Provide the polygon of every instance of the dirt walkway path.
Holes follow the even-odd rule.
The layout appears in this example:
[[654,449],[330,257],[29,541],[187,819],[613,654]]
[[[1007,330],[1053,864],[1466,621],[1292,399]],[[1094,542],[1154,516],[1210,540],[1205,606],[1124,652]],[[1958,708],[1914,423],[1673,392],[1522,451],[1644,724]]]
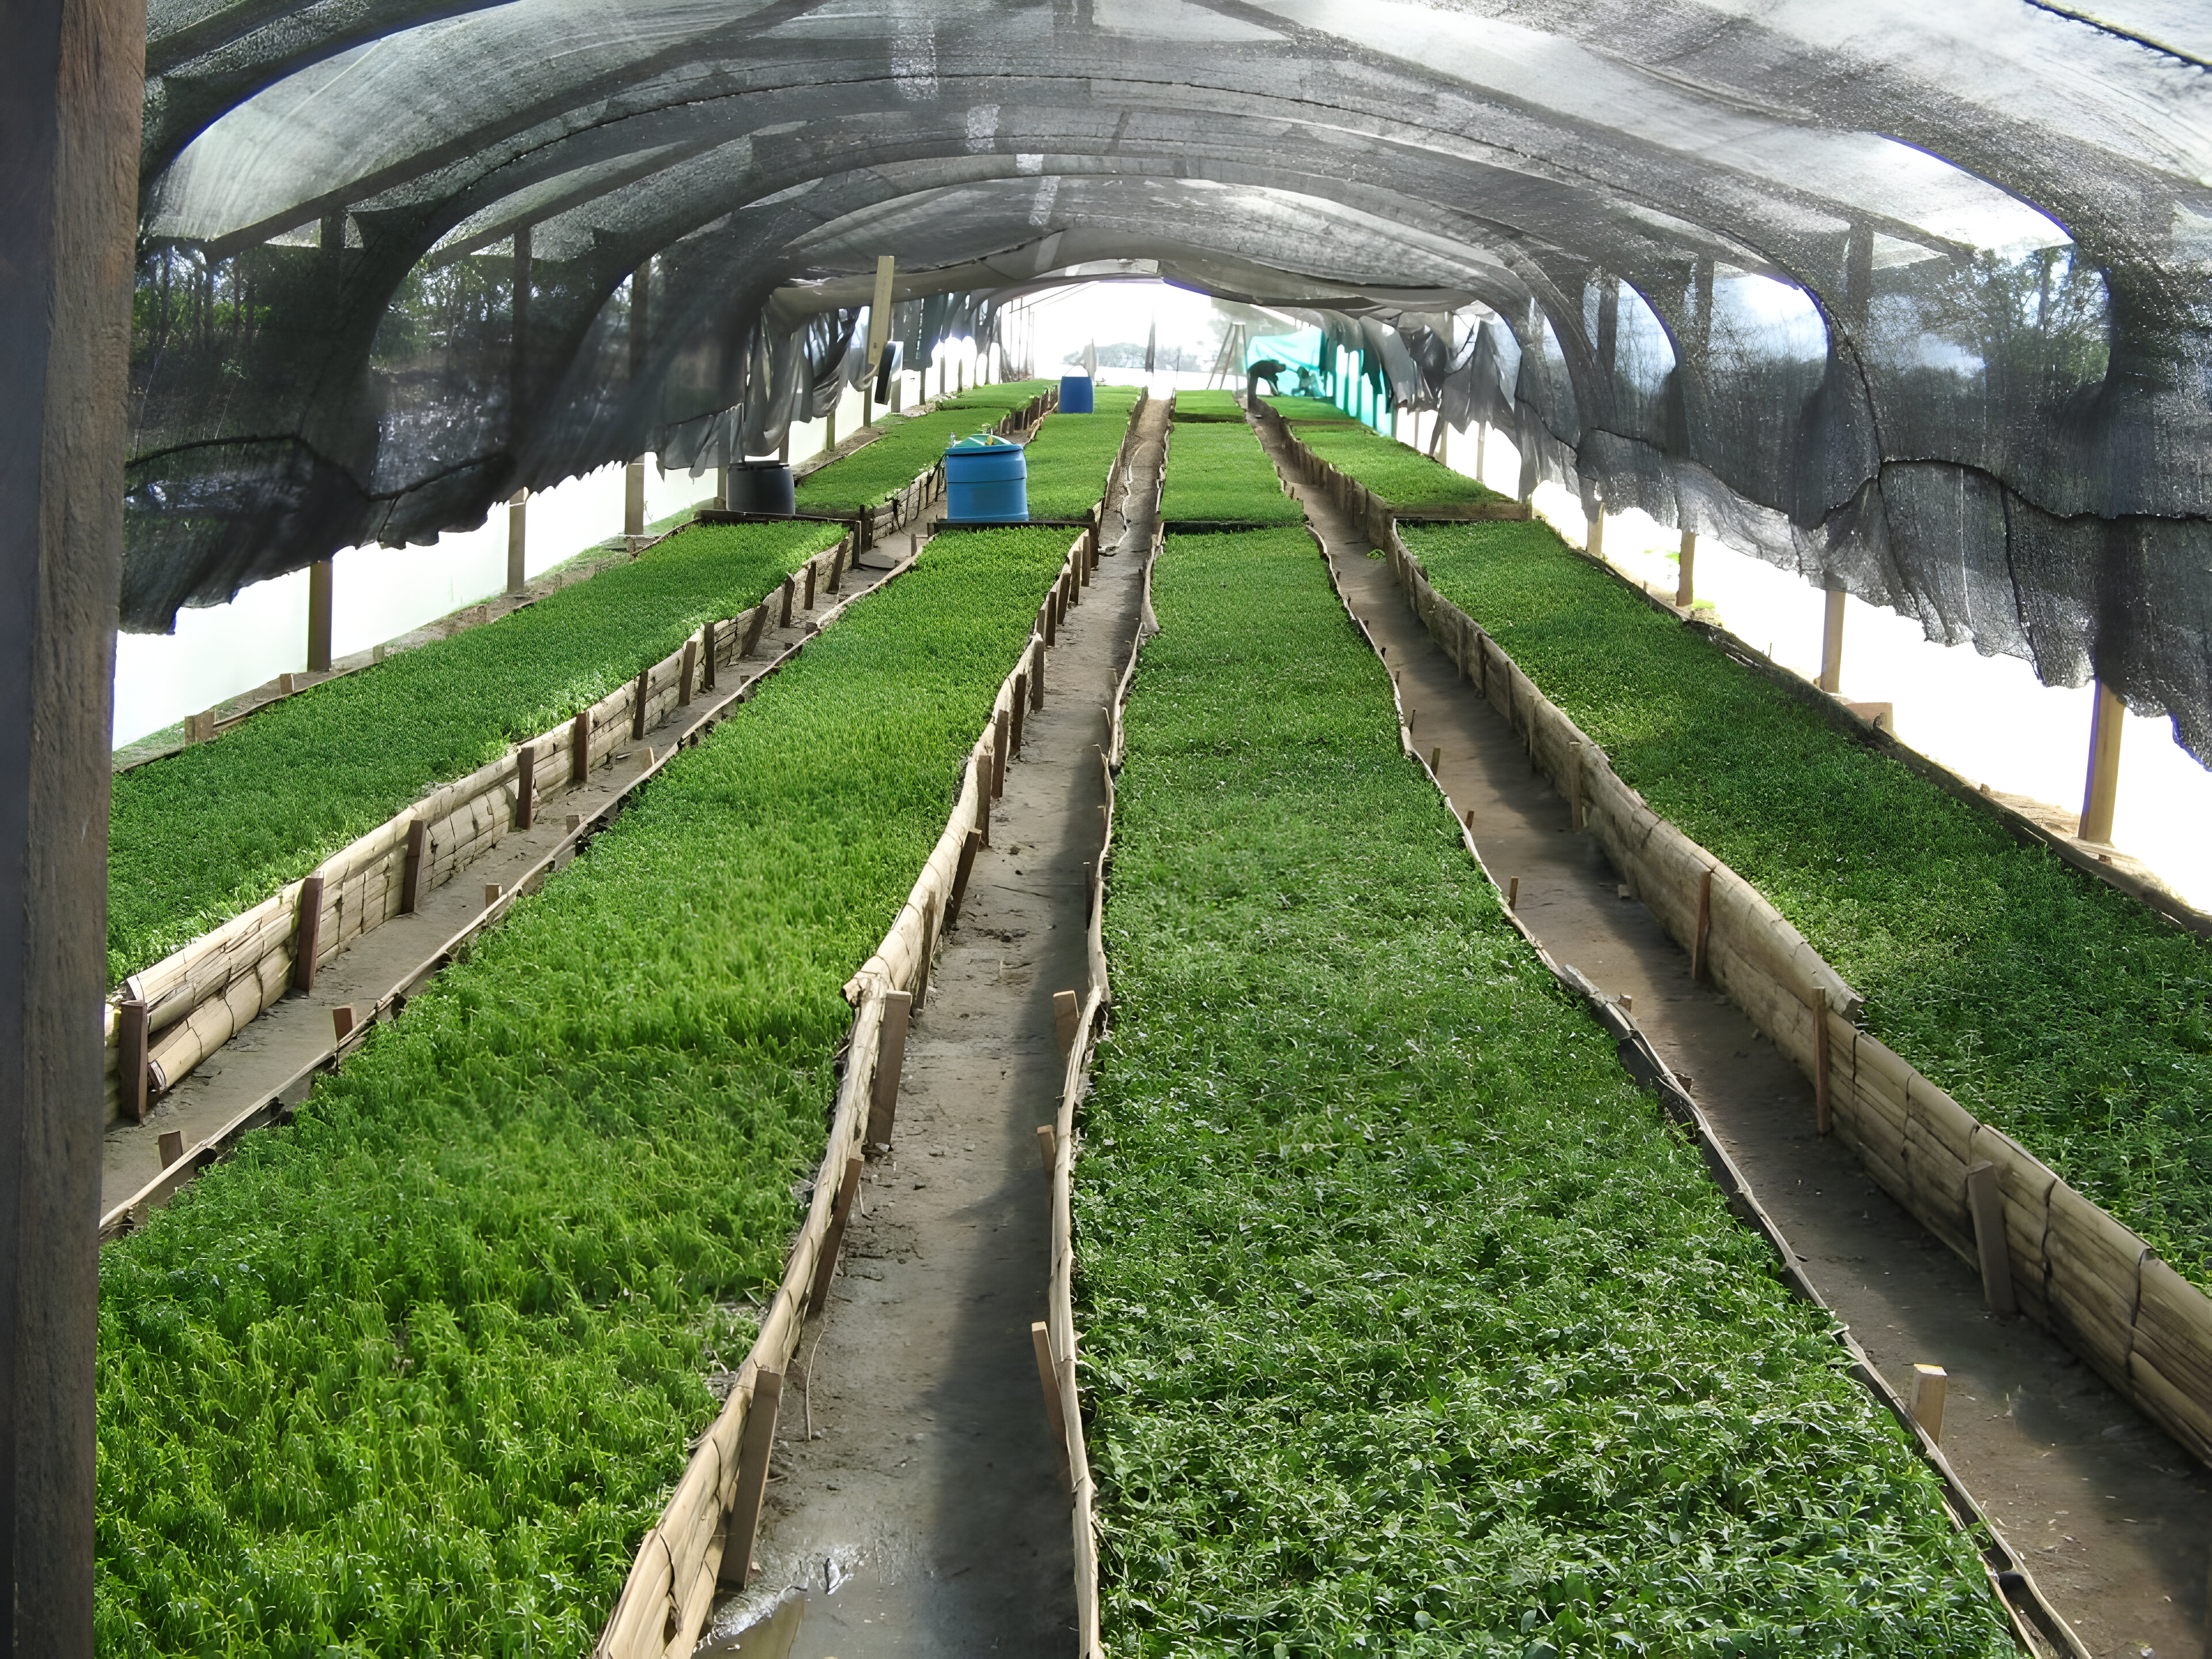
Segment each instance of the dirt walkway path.
[[2183,1659],[2204,1652],[2208,1559],[2212,1561],[2212,1478],[2056,1341],[2025,1320],[1998,1322],[1984,1310],[1978,1278],[1875,1184],[1847,1147],[1814,1133],[1812,1085],[1733,1005],[1690,980],[1687,958],[1642,905],[1621,898],[1618,878],[1589,836],[1571,830],[1568,801],[1532,769],[1519,739],[1433,644],[1370,544],[1320,491],[1297,487],[1349,600],[1400,675],[1420,750],[1441,749],[1439,775],[1499,883],[1519,878],[1519,914],[1551,953],[1609,992],[1631,996],[1636,1018],[1695,1097],[1826,1297],[1894,1387],[1907,1394],[1914,1363],[1942,1364],[1951,1378],[1942,1445],[1966,1485],[2029,1566],[2049,1599],[2100,1659]]
[[1054,1117],[1060,1075],[1052,993],[1084,982],[1087,867],[1097,859],[1104,798],[1097,746],[1136,624],[1164,405],[1155,401],[1143,416],[1127,500],[1142,504],[1133,521],[1109,501],[1101,565],[1050,653],[1045,709],[1031,717],[966,893],[909,1036],[892,1152],[872,1159],[825,1315],[811,1326],[785,1395],[754,1589],[718,1612],[708,1650],[768,1659],[951,1659],[951,1656],[1073,1654],[1075,1645],[1070,1498],[1058,1474],[1029,1327],[1045,1315],[1050,1190],[1034,1131]]

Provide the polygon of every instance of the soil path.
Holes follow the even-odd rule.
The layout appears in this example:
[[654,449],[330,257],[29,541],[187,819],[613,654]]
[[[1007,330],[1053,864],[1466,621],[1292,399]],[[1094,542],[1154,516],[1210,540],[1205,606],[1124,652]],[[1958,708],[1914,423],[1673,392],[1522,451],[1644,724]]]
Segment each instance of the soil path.
[[[1642,905],[1620,897],[1620,878],[1589,835],[1571,830],[1568,801],[1532,769],[1518,737],[1433,644],[1370,543],[1322,492],[1295,485],[1348,599],[1400,677],[1420,750],[1441,749],[1439,775],[1500,884],[1519,878],[1518,914],[1556,958],[1578,968],[1604,990],[1632,997],[1634,1016],[1696,1097],[1820,1290],[1893,1386],[1907,1394],[1914,1363],[1942,1364],[1951,1379],[1942,1444],[1961,1480],[2033,1573],[2050,1601],[2099,1659],[2179,1659],[2205,1653],[2207,1567],[2212,1558],[2212,1477],[2051,1337],[2024,1320],[1997,1321],[1984,1310],[1978,1277],[1875,1185],[1847,1147],[1814,1133],[1812,1085],[1734,1005],[1690,980],[1687,958]],[[1261,433],[1281,466],[1280,445]]]
[[863,562],[845,574],[836,596],[823,592],[811,612],[794,604],[792,628],[768,628],[752,655],[720,672],[717,685],[592,772],[585,786],[549,797],[529,830],[511,830],[422,900],[416,913],[395,918],[362,937],[317,973],[313,992],[285,995],[192,1071],[153,1107],[145,1122],[109,1124],[103,1136],[102,1213],[130,1197],[163,1169],[158,1141],[164,1132],[176,1132],[193,1148],[248,1109],[267,1101],[332,1044],[334,1009],[351,1003],[374,1003],[407,981],[444,943],[484,908],[487,884],[507,887],[568,839],[568,816],[589,817],[631,786],[657,753],[665,753],[787,649],[817,629],[817,613],[871,590],[907,558],[903,538],[862,555]]
[[1136,516],[1109,501],[1100,568],[1061,630],[1049,659],[1045,709],[1031,715],[968,888],[909,1036],[891,1152],[872,1155],[825,1314],[810,1325],[785,1393],[753,1589],[718,1611],[706,1650],[763,1659],[951,1659],[951,1656],[1073,1654],[1075,1645],[1070,1498],[1059,1476],[1029,1326],[1045,1316],[1050,1190],[1034,1132],[1054,1117],[1061,1065],[1051,997],[1084,982],[1087,869],[1099,856],[1106,714],[1137,623],[1164,405],[1154,401],[1143,413],[1127,497]]

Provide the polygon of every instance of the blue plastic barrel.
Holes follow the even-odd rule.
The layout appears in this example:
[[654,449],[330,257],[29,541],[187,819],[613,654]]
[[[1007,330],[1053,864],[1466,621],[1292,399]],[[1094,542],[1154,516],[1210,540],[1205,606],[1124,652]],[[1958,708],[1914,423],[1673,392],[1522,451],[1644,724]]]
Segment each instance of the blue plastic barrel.
[[1094,412],[1094,382],[1088,375],[1065,375],[1060,380],[1059,412],[1068,414],[1087,414]]
[[946,522],[1025,521],[1029,516],[1026,495],[1026,465],[1024,447],[985,433],[952,444],[945,453],[944,462],[946,489]]

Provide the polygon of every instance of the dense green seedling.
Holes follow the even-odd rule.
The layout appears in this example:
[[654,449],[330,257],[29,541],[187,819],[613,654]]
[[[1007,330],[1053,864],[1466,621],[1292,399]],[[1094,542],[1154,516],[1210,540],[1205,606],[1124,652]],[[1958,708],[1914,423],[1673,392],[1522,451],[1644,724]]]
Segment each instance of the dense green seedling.
[[1246,416],[1233,392],[1224,390],[1202,391],[1183,390],[1174,393],[1172,417],[1175,422],[1243,422]]
[[1066,551],[1066,531],[973,532],[933,544],[915,571],[855,609],[646,790],[636,806],[311,1095],[291,1128],[259,1133],[101,1259],[97,1632],[103,1655],[579,1655],[586,1651],[695,1436],[718,1408],[706,1372],[743,1358],[801,1211],[792,1186],[813,1170],[848,1013],[839,988],[892,921],[943,827],[963,762]]
[[1176,426],[1170,441],[1160,517],[1167,522],[1213,522],[1267,525],[1302,524],[1304,514],[1298,502],[1283,493],[1276,470],[1249,426],[1241,423],[1198,423]]
[[948,444],[994,428],[1006,410],[997,405],[981,404],[940,409],[913,416],[883,415],[878,419],[878,435],[867,444],[796,481],[796,509],[801,513],[852,514],[884,505],[939,462]]
[[1293,423],[1315,422],[1352,422],[1355,417],[1327,398],[1285,394],[1266,397],[1263,401],[1284,419]]
[[1057,380],[1037,380],[991,383],[969,386],[949,401],[940,403],[939,407],[957,409],[990,409],[1003,412],[1025,405],[1034,399],[1057,389]]
[[2212,1286],[2212,949],[2040,848],[2018,844],[1997,820],[1826,725],[1813,710],[1650,608],[1538,523],[1409,530],[1406,538],[1445,595],[1468,611],[1596,743],[1651,805],[1756,884],[1866,999],[1864,1024],[1974,1112],[2005,1130],[2128,1224],[2200,1285]]
[[1097,387],[1093,414],[1085,415],[1054,414],[1042,422],[1026,449],[1028,513],[1032,519],[1075,519],[1083,517],[1102,499],[1108,475],[1121,446],[1139,394],[1136,388]]
[[1296,435],[1321,459],[1339,469],[1394,507],[1418,510],[1421,507],[1505,501],[1508,498],[1428,458],[1407,446],[1362,425],[1302,427]]
[[835,544],[840,532],[830,526],[699,526],[491,624],[464,631],[271,705],[220,738],[116,776],[110,818],[108,964],[112,982],[146,967],[278,890],[439,784],[461,776],[591,704],[673,650],[709,619],[729,617],[757,602],[809,556]]
[[1698,1159],[1620,1072],[1611,1042],[1514,935],[1418,766],[1401,755],[1385,675],[1338,606],[1304,535],[1171,536],[1154,584],[1162,631],[1146,645],[1130,705],[1106,927],[1116,997],[1076,1166],[1081,1304],[1108,1650],[1119,1656],[1804,1655],[1997,1656],[2011,1650],[1977,1559],[1948,1527],[1935,1482],[1881,1408],[1844,1374],[1825,1317],[1782,1289],[1769,1248],[1733,1223]]

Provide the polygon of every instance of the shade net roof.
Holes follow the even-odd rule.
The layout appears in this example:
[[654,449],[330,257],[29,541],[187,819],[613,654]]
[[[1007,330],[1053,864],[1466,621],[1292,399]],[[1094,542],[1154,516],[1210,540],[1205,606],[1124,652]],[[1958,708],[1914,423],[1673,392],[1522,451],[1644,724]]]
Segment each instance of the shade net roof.
[[1528,475],[1703,532],[1922,620],[1933,637],[2026,657],[2049,684],[2102,679],[2212,758],[2212,11],[2191,1],[1469,0],[153,0],[150,10],[124,625],[144,629],[356,542],[423,540],[522,489],[647,452],[695,466],[768,451],[855,375],[877,257],[897,258],[896,333],[915,354],[955,336],[988,341],[1007,301],[1074,273],[1143,273],[1319,320],[1400,403],[1508,428]]

